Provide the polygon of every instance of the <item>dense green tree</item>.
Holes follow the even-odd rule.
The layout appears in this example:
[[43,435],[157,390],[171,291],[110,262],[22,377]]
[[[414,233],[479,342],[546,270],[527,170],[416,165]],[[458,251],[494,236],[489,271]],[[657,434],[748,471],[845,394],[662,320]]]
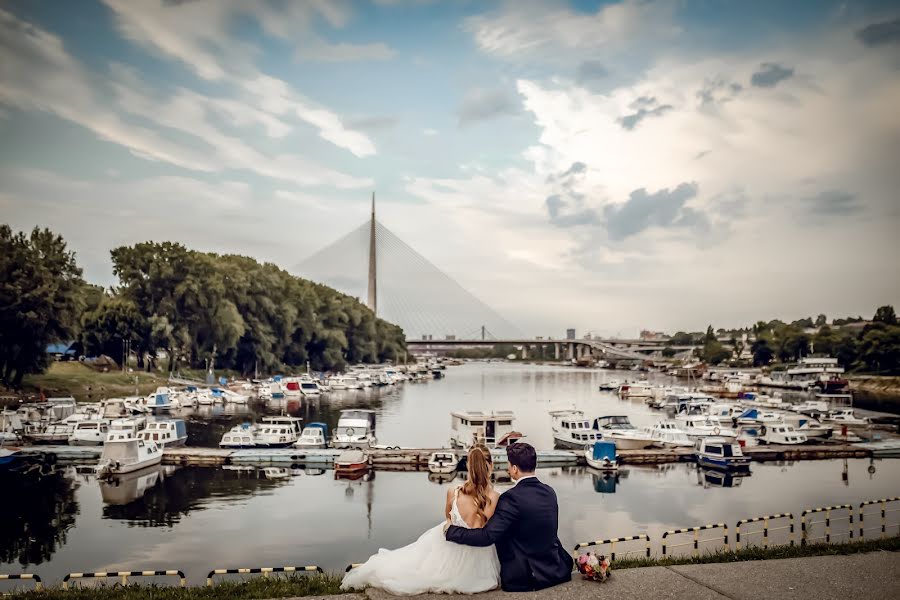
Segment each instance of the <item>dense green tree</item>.
[[683,331],[679,331],[671,337],[670,342],[673,346],[685,346],[692,345],[694,342],[693,336],[690,334]]
[[825,314],[819,314],[816,319],[815,324],[816,327],[822,327],[826,325],[827,323],[827,318]]
[[714,338],[705,343],[700,356],[703,361],[710,364],[717,365],[732,357],[732,352],[724,347],[724,346]]
[[759,338],[751,345],[751,350],[753,354],[753,365],[757,367],[768,365],[773,359],[775,354],[767,338]]
[[4,385],[19,389],[25,374],[43,371],[47,364],[46,346],[52,343],[73,341],[78,329],[78,316],[85,302],[84,283],[73,252],[68,250],[62,238],[46,229],[35,228],[30,234],[15,233],[6,225],[0,225],[0,378]]
[[896,315],[893,306],[889,305],[886,305],[878,308],[873,318],[873,322],[878,323],[882,323],[886,325],[896,326],[898,324]]
[[661,352],[663,357],[668,358],[674,357],[677,352],[675,349],[669,346],[665,346]]

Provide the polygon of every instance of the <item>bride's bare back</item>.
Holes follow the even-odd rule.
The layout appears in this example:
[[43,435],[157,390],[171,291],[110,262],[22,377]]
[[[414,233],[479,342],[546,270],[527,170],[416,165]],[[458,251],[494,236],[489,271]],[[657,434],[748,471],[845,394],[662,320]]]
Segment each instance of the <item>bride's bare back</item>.
[[[460,489],[457,500],[457,506],[460,515],[470,528],[480,528],[484,527],[487,521],[482,519],[478,513],[477,506],[475,498],[466,494],[459,488],[450,488],[447,493],[445,509],[445,516],[449,519],[456,490]],[[491,485],[488,491],[488,502],[483,511],[488,521],[495,511],[499,495]]]

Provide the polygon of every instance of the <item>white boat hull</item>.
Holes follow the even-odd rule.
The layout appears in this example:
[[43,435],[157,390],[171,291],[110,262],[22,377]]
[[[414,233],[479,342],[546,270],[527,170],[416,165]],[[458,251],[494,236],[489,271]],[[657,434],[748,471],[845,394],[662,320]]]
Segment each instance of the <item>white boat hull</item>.
[[623,437],[616,436],[612,434],[606,434],[606,440],[615,442],[616,448],[619,450],[636,450],[649,448],[653,445],[654,440],[647,438],[640,438],[623,436]]

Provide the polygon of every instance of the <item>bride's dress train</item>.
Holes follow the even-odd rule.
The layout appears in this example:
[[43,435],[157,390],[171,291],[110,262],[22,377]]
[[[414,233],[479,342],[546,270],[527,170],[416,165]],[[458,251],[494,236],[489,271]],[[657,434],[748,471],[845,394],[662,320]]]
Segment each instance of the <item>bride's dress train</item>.
[[[480,548],[461,545],[445,540],[442,522],[422,535],[414,542],[404,547],[394,550],[381,549],[365,563],[346,573],[341,586],[342,590],[359,589],[367,586],[380,588],[396,595],[411,595],[425,593],[458,593],[471,594],[487,591],[498,587],[500,583],[500,566],[494,546]],[[456,489],[450,515],[452,525],[469,528],[459,513],[457,502],[459,489]]]

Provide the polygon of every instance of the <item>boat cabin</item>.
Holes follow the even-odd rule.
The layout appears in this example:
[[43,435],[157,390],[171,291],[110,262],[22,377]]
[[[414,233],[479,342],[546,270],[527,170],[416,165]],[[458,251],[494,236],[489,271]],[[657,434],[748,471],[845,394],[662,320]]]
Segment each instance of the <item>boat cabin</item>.
[[510,434],[515,433],[513,426],[515,416],[513,411],[495,411],[491,412],[471,411],[462,411],[458,412],[451,412],[451,442],[454,446],[466,448],[481,444],[490,448],[499,446],[504,440],[510,440]]

